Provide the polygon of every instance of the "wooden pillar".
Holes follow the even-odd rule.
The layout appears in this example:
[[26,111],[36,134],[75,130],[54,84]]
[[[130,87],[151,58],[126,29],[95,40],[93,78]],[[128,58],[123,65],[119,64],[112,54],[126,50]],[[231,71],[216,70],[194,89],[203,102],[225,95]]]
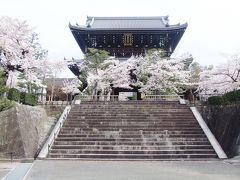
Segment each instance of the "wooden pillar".
[[137,100],[142,100],[141,97],[141,93],[137,91]]

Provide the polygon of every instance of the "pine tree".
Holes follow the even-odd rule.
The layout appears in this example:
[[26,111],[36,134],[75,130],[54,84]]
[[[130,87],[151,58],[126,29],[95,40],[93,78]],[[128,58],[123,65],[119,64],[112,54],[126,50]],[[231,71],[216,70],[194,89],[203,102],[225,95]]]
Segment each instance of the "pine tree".
[[0,69],[0,99],[2,99],[3,98],[6,91],[7,91],[6,84],[6,80],[4,71]]
[[0,111],[2,111],[9,108],[13,106],[13,103],[4,97],[6,92],[7,92],[8,88],[7,90],[6,83],[6,79],[4,71],[1,68],[0,71]]

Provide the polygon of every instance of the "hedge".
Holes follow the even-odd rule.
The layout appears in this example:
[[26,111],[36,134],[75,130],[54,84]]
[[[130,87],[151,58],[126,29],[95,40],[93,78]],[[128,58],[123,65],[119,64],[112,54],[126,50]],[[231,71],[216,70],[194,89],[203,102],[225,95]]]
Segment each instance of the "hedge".
[[227,104],[235,102],[240,101],[240,90],[235,90],[237,91],[233,91],[226,93],[222,96],[213,96],[208,98],[208,103],[211,105],[220,105]]
[[0,112],[4,110],[8,109],[14,106],[14,102],[11,101],[5,98],[4,99],[0,99]]
[[220,105],[224,104],[224,98],[223,100],[222,96],[213,96],[208,98],[208,103],[211,105]]
[[240,90],[235,90],[237,91],[232,91],[224,94],[223,96],[224,100],[226,103],[229,102],[233,102],[240,101]]
[[10,89],[9,89],[8,93],[8,97],[6,97],[10,100],[18,102],[20,101],[20,91],[18,89],[12,88]]
[[37,104],[38,100],[38,95],[36,94],[22,92],[20,98],[21,96],[20,100],[21,98],[21,103],[28,105],[35,106]]

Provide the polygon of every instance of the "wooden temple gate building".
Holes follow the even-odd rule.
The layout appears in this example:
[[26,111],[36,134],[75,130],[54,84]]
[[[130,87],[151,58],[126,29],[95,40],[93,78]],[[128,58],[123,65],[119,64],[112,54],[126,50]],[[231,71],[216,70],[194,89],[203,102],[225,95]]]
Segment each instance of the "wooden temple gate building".
[[[110,56],[114,56],[117,58],[121,58],[125,59],[134,56],[145,56],[146,52],[150,49],[161,49],[165,51],[168,58],[173,53],[176,47],[184,33],[188,25],[187,23],[181,24],[170,25],[169,22],[168,16],[156,16],[152,17],[87,17],[86,24],[82,26],[77,24],[75,25],[69,24],[69,27],[74,37],[80,48],[84,54],[88,52],[88,48],[93,48],[108,51]],[[114,95],[118,95],[121,91],[130,92],[138,92],[138,87],[134,87],[131,89],[113,88]],[[75,75],[79,77],[80,73],[79,69],[77,64],[72,64],[68,67]],[[138,97],[140,96],[138,93]]]

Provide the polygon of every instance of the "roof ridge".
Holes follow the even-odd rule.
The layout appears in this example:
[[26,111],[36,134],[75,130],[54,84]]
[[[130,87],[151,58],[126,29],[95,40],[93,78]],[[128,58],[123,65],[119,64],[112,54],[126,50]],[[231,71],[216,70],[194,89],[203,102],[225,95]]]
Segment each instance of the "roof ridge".
[[89,19],[95,18],[93,19],[98,20],[110,20],[115,19],[113,20],[119,19],[117,20],[124,19],[122,20],[128,19],[126,20],[133,19],[141,19],[139,20],[146,19],[160,19],[169,17],[167,16],[110,16],[112,17],[102,16],[103,17],[99,16],[100,17],[94,16],[88,16]]

